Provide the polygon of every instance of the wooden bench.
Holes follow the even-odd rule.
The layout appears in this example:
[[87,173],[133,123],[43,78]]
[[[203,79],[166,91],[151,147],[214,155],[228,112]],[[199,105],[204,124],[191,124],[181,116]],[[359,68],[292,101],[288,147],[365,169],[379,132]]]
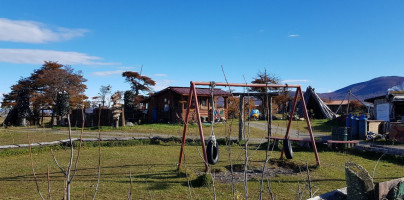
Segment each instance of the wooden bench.
[[[289,141],[298,142],[300,143],[300,146],[309,146],[311,144],[311,140],[308,138],[289,138],[288,137]],[[282,137],[278,137],[270,136],[272,137],[268,137],[272,140],[274,140],[275,147],[278,147],[278,144],[279,140],[283,140],[286,138]],[[320,144],[324,143],[324,141],[320,140],[315,140],[315,143]],[[266,137],[267,139],[269,138],[267,137]]]
[[344,141],[331,140],[327,140],[327,143],[329,148],[333,148],[339,146],[345,146],[345,148],[350,148],[356,145],[360,142],[360,140]]

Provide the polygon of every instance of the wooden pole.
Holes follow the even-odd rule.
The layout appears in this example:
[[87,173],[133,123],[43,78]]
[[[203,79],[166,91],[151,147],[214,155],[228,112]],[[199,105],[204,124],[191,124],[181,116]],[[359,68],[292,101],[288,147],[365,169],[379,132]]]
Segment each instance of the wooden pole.
[[[267,132],[268,130],[268,137],[271,137],[272,135],[272,96],[267,96],[268,100],[267,98],[268,106],[268,119],[267,124],[268,122],[267,126],[268,128]],[[269,143],[268,144],[269,146]]]
[[122,112],[121,110],[122,114],[122,126],[125,127],[126,126],[125,115],[125,111],[123,106],[122,108]]
[[244,127],[244,95],[240,95],[239,102],[239,111],[240,109],[239,118],[239,135],[238,137],[239,141],[243,139]]
[[303,94],[301,90],[302,89],[298,89],[298,92],[302,101],[304,111],[304,115],[308,128],[310,135],[310,137],[312,145],[314,151],[317,164],[318,165],[320,165],[320,162],[317,150],[316,145],[314,138],[310,121],[308,114],[306,105]]
[[179,159],[178,170],[181,167],[183,158],[184,150],[186,140],[187,128],[188,130],[189,117],[191,105],[193,93],[192,84],[191,82],[191,86],[189,92],[187,107],[186,113],[184,121],[184,127],[182,140],[180,154]]
[[[202,150],[204,158],[205,164],[205,170],[207,173],[208,169],[208,161],[207,157],[205,144],[203,131],[201,119],[199,108],[198,98],[195,86],[196,85],[192,83],[192,87],[194,95],[195,108],[198,122],[198,126],[200,135],[200,138],[202,146]],[[214,117],[213,115],[212,117]]]
[[[295,110],[296,110],[297,102],[298,92],[299,88],[298,88],[295,93],[294,100],[294,102],[292,110],[289,117],[289,120],[285,136],[285,139],[287,139],[289,134],[290,129],[294,114]],[[281,158],[283,158],[284,152],[283,148],[282,150],[281,154]]]

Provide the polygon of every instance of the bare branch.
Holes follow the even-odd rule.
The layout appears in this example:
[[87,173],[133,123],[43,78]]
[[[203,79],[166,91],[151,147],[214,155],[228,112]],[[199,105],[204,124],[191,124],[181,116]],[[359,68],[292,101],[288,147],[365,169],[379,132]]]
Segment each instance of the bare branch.
[[27,136],[29,145],[30,158],[32,171],[34,179],[34,183],[35,181],[37,191],[40,196],[42,200],[44,200],[44,198],[41,193],[39,187],[36,175],[35,173],[33,160],[32,151],[31,142],[29,136],[29,132],[27,132]]
[[69,132],[68,130],[69,134],[70,148],[70,159],[69,164],[67,168],[66,177],[67,191],[66,189],[67,196],[67,200],[70,200],[70,186],[71,180],[70,182],[71,168],[73,163],[74,151],[74,145],[72,139],[72,132],[71,127],[70,114],[67,115],[68,120]]
[[48,188],[48,196],[49,200],[53,200],[52,199],[51,195],[50,182],[49,167],[49,165],[47,169],[47,174]]
[[376,164],[375,165],[374,169],[373,170],[372,179],[374,179],[375,175],[376,168],[378,165],[381,159],[385,154],[384,152],[379,158]]
[[308,187],[310,198],[314,197],[313,196],[311,181],[310,175],[309,172],[308,161],[306,161],[306,167],[308,182]]
[[131,172],[131,168],[130,171],[130,185],[129,194],[129,198],[127,199],[132,200],[132,194],[133,184]]
[[53,157],[54,161],[63,174],[66,176],[66,172],[64,170],[59,164],[53,152],[52,148],[50,149],[51,151],[51,153]]
[[98,166],[98,173],[97,182],[95,190],[93,197],[93,200],[95,199],[98,189],[100,180],[101,168],[101,139],[100,126],[101,113],[102,109],[100,106],[99,110],[98,125],[98,139],[99,149]]
[[82,126],[80,136],[79,148],[78,149],[77,156],[74,168],[72,178],[71,176],[70,182],[72,182],[77,172],[77,168],[80,156],[80,154],[82,146],[82,142],[83,142],[82,138],[84,130],[85,121],[84,112],[84,101],[83,104],[81,111],[82,111]]
[[271,184],[269,179],[267,177],[267,180],[268,192],[271,200],[275,200],[276,198],[276,197],[273,193],[271,188]]
[[207,170],[208,175],[210,175],[212,179],[212,184],[213,194],[214,200],[216,200],[216,196],[215,183],[215,176],[212,175],[211,170],[209,165],[204,159],[204,158],[201,153],[199,149],[200,148],[196,148],[198,152],[201,159],[205,162],[208,167],[208,172]]

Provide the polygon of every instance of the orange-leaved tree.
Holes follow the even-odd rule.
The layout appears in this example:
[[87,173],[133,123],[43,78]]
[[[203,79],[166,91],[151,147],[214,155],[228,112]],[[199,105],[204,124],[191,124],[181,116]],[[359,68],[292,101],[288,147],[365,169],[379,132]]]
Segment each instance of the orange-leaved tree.
[[[68,92],[70,96],[70,103],[71,107],[76,107],[81,104],[87,97],[83,94],[87,86],[83,83],[87,81],[81,74],[81,70],[76,72],[73,68],[57,63],[58,62],[45,61],[41,68],[34,71],[29,77],[20,79],[17,84],[11,86],[11,92],[4,95],[4,97],[2,105],[7,106],[15,106],[18,92],[22,89],[28,90],[30,97],[30,103],[34,109],[41,107],[50,107],[55,110],[54,106],[59,92]],[[54,121],[54,113],[52,116],[52,124]]]

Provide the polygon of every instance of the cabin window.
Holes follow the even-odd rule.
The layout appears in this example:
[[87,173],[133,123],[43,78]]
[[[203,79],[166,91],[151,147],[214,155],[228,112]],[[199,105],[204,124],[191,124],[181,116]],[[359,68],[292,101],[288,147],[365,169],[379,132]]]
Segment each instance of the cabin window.
[[201,106],[207,106],[207,99],[201,99]]

